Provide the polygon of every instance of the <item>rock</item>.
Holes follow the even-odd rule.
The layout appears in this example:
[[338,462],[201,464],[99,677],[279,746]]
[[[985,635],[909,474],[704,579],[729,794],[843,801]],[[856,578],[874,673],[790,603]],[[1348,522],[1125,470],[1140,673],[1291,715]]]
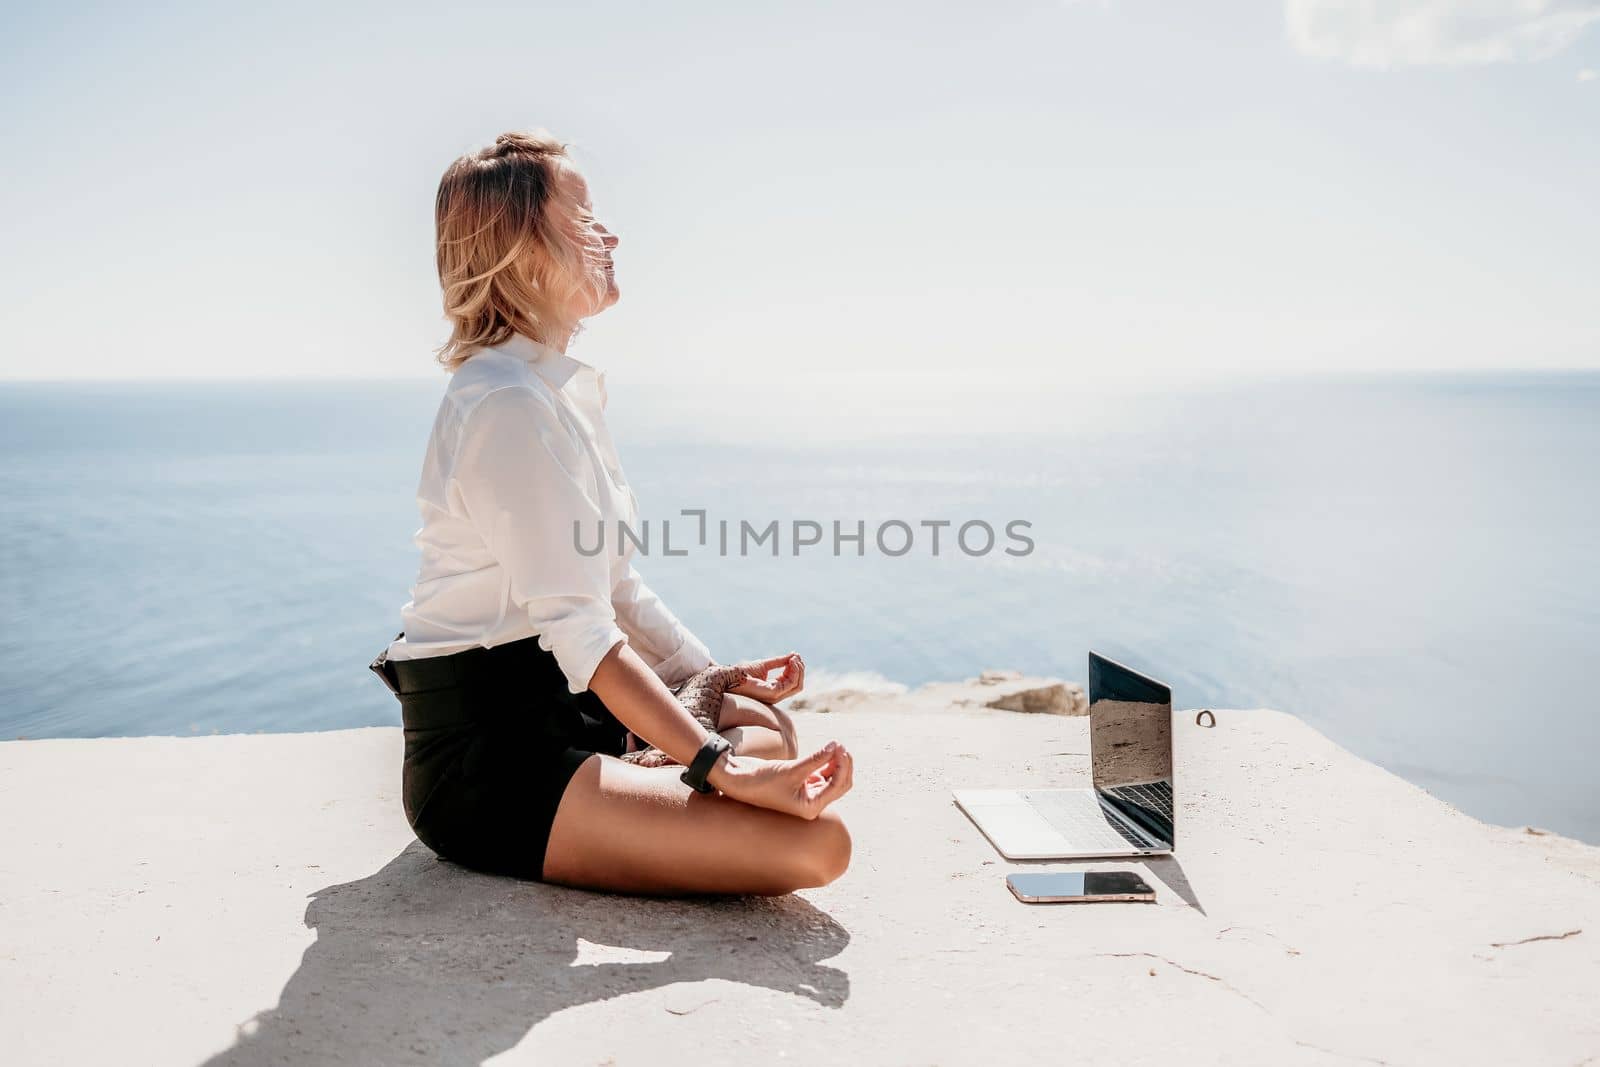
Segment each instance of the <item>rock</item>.
[[892,700],[894,695],[888,695],[855,689],[832,689],[815,695],[802,695],[783,702],[782,706],[787,710],[823,713],[846,710],[879,700]]
[[1058,681],[1019,678],[996,686],[1001,691],[980,700],[982,706],[1001,710],[1060,715],[1082,715],[1087,712],[1088,700],[1083,688],[1077,684]]
[[1054,678],[1023,675],[1020,671],[994,669],[960,682],[930,682],[909,693],[902,686],[889,689],[836,686],[817,692],[808,691],[781,703],[786,710],[825,713],[854,710],[866,706],[928,711],[982,707],[1028,713],[1074,716],[1087,714],[1087,696],[1080,685]]

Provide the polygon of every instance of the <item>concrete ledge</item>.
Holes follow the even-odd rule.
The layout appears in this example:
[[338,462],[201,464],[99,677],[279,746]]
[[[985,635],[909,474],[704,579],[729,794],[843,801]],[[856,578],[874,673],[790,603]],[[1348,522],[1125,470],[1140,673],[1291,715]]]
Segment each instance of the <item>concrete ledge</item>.
[[857,843],[851,872],[830,887],[782,898],[663,900],[616,897],[479,875],[437,860],[411,837],[398,803],[400,732],[392,727],[313,734],[6,742],[0,745],[0,1022],[7,1064],[88,1063],[748,1064],[806,1059],[872,1063],[1576,1063],[1600,1053],[1600,850],[1559,837],[1483,825],[1344,751],[1287,714],[1219,711],[1214,730],[1178,715],[1178,857],[1137,865],[1159,888],[1157,905],[1025,906],[1002,885],[1008,870],[1122,863],[1016,864],[1003,860],[950,800],[952,786],[1079,785],[1087,775],[1086,719],[966,707],[942,695],[860,701],[839,714],[796,713],[805,745],[837,736],[857,754],[857,788],[839,804]]

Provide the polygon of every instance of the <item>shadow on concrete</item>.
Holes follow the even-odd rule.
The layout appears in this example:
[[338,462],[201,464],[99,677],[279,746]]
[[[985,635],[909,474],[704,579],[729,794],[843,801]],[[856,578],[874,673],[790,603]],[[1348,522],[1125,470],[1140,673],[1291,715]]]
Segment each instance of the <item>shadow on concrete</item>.
[[1202,915],[1206,913],[1184,872],[1180,862],[1173,856],[1146,857],[1140,860],[1154,876],[1174,892],[1191,907]]
[[[717,978],[804,996],[826,1007],[842,1007],[850,991],[846,973],[817,962],[837,955],[850,940],[844,928],[798,896],[650,898],[601,893],[478,873],[445,861],[416,841],[369,878],[321,889],[312,898],[304,921],[318,933],[275,1005],[241,1026],[236,1045],[205,1062],[209,1066],[329,1062],[478,1064],[516,1045],[538,1023],[565,1008],[671,984]],[[630,951],[671,955],[649,963],[604,961]],[[580,961],[579,939],[614,949],[583,950],[595,963]]]

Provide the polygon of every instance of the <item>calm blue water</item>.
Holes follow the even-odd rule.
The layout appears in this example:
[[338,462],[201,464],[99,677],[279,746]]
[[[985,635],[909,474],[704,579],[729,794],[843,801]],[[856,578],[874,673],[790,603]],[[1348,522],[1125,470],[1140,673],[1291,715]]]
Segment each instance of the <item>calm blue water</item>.
[[[816,674],[866,671],[908,685],[1003,666],[1079,679],[1091,645],[1166,678],[1183,706],[1276,706],[1299,714],[1345,745],[1491,822],[1536,824],[1600,842],[1600,787],[1590,765],[1600,734],[1587,658],[1600,644],[1595,548],[1600,376],[1449,378],[1232,386],[1159,394],[969,391],[951,397],[854,390],[727,401],[715,418],[679,418],[671,391],[627,387],[613,371],[611,420],[646,517],[705,506],[713,519],[907,520],[1028,519],[1036,551],[1023,558],[928,552],[925,539],[907,556],[719,557],[713,548],[639,562],[652,584],[725,660],[800,649]],[[413,490],[442,379],[416,383],[0,385],[0,738],[309,730],[398,722],[397,705],[365,666],[394,633],[415,572]]]

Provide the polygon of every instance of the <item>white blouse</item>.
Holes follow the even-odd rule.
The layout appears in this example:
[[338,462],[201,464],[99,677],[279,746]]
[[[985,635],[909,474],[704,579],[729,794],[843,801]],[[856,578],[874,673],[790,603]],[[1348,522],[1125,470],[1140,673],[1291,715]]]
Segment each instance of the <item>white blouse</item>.
[[[437,413],[425,454],[417,495],[423,525],[412,538],[422,551],[418,579],[401,611],[403,635],[389,646],[388,658],[396,660],[442,655],[476,646],[489,647],[537,635],[539,647],[553,654],[573,694],[586,691],[599,661],[620,641],[626,641],[667,685],[675,685],[713,662],[707,647],[670,612],[633,567],[634,544],[616,534],[618,520],[638,528],[637,500],[625,479],[602,414],[606,401],[604,372],[520,334],[502,344],[476,352],[453,373]],[[603,551],[593,552],[603,523]]]

